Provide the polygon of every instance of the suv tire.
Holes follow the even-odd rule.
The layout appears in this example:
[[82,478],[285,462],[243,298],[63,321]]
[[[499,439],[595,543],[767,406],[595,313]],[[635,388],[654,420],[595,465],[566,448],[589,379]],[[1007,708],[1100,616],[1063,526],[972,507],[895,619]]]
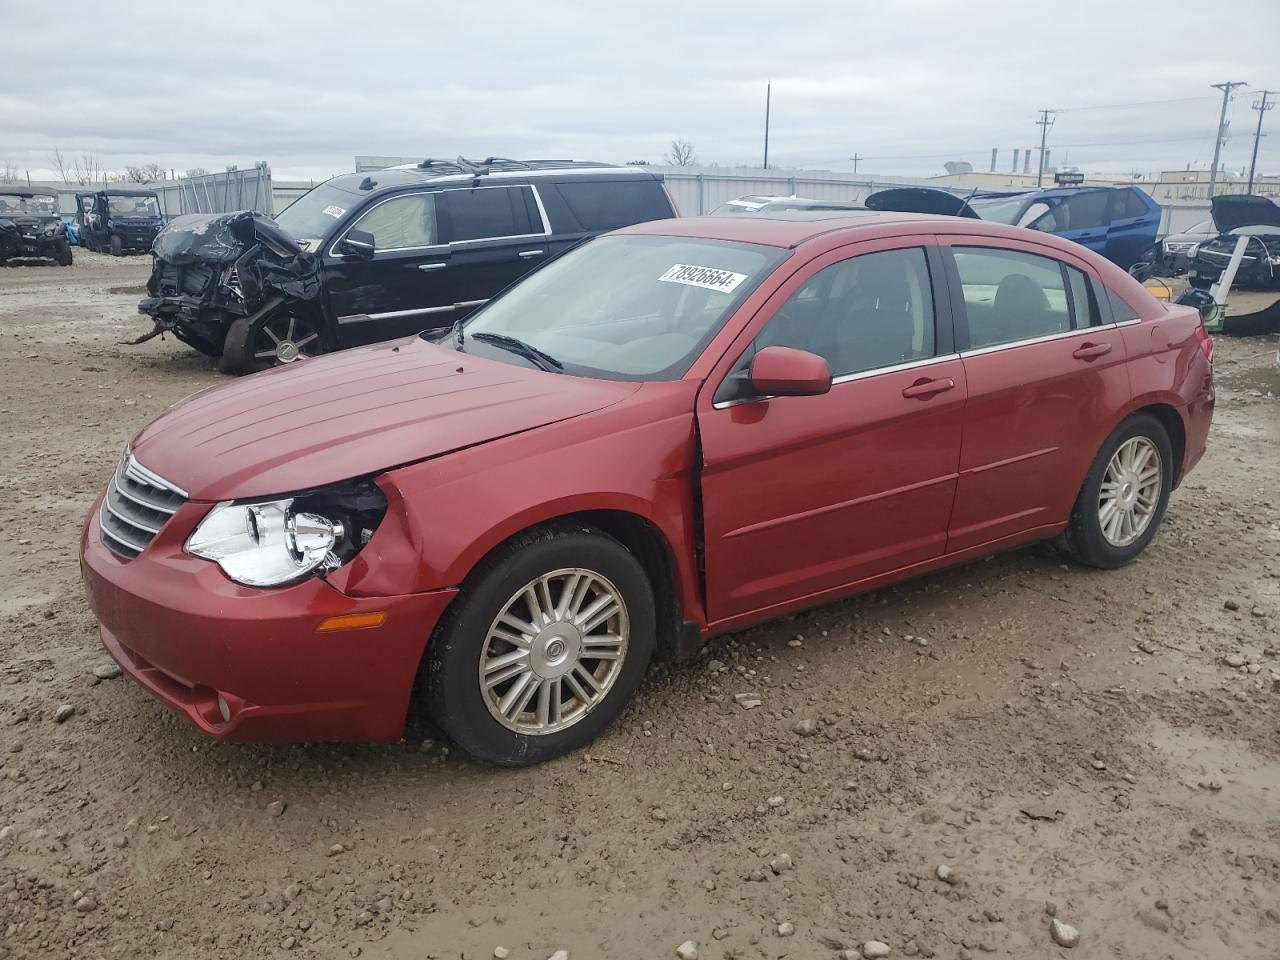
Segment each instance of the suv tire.
[[1067,529],[1057,543],[1071,557],[1082,564],[1104,569],[1114,569],[1129,563],[1146,548],[1161,523],[1173,485],[1173,451],[1167,432],[1159,420],[1148,414],[1137,414],[1122,422],[1105,441],[1090,468],[1073,509]]
[[433,720],[471,756],[506,766],[532,765],[586,746],[618,717],[640,684],[655,647],[656,617],[652,586],[640,562],[618,541],[586,523],[565,521],[538,527],[516,536],[482,561],[467,579],[430,640],[419,675],[419,691]]
[[112,235],[110,238],[110,255],[118,257],[123,255],[123,246],[121,238],[117,235]]
[[[315,322],[303,316],[292,314],[286,309],[278,309],[263,317],[240,317],[233,322],[227,332],[218,365],[220,371],[229,374],[248,374],[319,355],[328,351],[324,335]],[[284,360],[279,351],[282,341],[293,345],[297,351],[283,351]],[[273,350],[278,352],[276,356],[270,357],[263,355]]]

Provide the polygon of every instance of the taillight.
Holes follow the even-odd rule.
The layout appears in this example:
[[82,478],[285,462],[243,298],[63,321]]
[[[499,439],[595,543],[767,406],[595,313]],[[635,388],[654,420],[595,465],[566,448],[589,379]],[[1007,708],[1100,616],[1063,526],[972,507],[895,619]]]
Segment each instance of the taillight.
[[1199,345],[1207,360],[1211,365],[1213,361],[1214,345],[1212,339],[1204,325],[1202,320],[1196,328],[1196,335]]

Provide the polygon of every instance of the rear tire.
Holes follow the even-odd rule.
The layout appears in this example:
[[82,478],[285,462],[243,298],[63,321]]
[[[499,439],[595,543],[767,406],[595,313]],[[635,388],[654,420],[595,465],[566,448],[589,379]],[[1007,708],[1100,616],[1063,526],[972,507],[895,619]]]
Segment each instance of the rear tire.
[[247,374],[308,359],[329,351],[323,333],[311,319],[290,312],[286,309],[279,309],[263,318],[241,317],[234,321],[228,330],[218,365],[221,372],[231,374]]
[[1060,548],[1077,562],[1102,569],[1115,569],[1132,561],[1144,550],[1154,536],[1163,518],[1173,484],[1174,468],[1172,446],[1165,428],[1156,418],[1148,414],[1137,414],[1124,421],[1105,441],[1090,468],[1073,509],[1068,527],[1058,541]]
[[118,257],[123,255],[123,246],[121,238],[117,235],[112,235],[110,238],[110,255]]
[[70,266],[73,262],[73,255],[72,248],[69,242],[64,240],[59,246],[55,258],[56,262],[61,266]]
[[471,756],[505,766],[532,765],[586,746],[618,717],[639,686],[655,648],[656,618],[653,589],[639,561],[619,542],[586,523],[563,521],[530,530],[512,539],[476,566],[429,641],[418,684],[431,718]]

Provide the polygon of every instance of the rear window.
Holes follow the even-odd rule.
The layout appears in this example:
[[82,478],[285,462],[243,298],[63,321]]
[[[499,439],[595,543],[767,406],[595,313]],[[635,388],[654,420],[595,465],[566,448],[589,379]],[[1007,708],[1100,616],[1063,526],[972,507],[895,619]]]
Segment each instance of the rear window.
[[595,231],[606,231],[638,223],[672,217],[672,210],[660,183],[655,179],[619,181],[579,181],[558,183],[557,187],[568,209],[584,230]]
[[522,236],[543,232],[540,223],[536,227],[531,211],[532,192],[528,186],[513,187],[480,187],[464,190],[451,190],[446,192],[452,229],[450,240],[455,241],[478,240]]

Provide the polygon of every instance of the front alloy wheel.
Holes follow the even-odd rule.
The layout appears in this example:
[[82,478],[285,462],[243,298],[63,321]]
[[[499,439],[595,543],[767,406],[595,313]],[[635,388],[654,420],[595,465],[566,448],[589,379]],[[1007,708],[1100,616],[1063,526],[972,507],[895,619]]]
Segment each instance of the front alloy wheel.
[[319,334],[308,321],[290,314],[272,316],[259,327],[254,345],[254,359],[260,363],[268,366],[285,364],[312,357],[319,353]]
[[489,713],[507,729],[523,734],[542,735],[558,732],[581,720],[607,696],[626,658],[630,628],[625,602],[616,586],[602,576],[586,569],[570,568],[550,572],[527,583],[512,596],[491,625],[479,660],[480,680]]

